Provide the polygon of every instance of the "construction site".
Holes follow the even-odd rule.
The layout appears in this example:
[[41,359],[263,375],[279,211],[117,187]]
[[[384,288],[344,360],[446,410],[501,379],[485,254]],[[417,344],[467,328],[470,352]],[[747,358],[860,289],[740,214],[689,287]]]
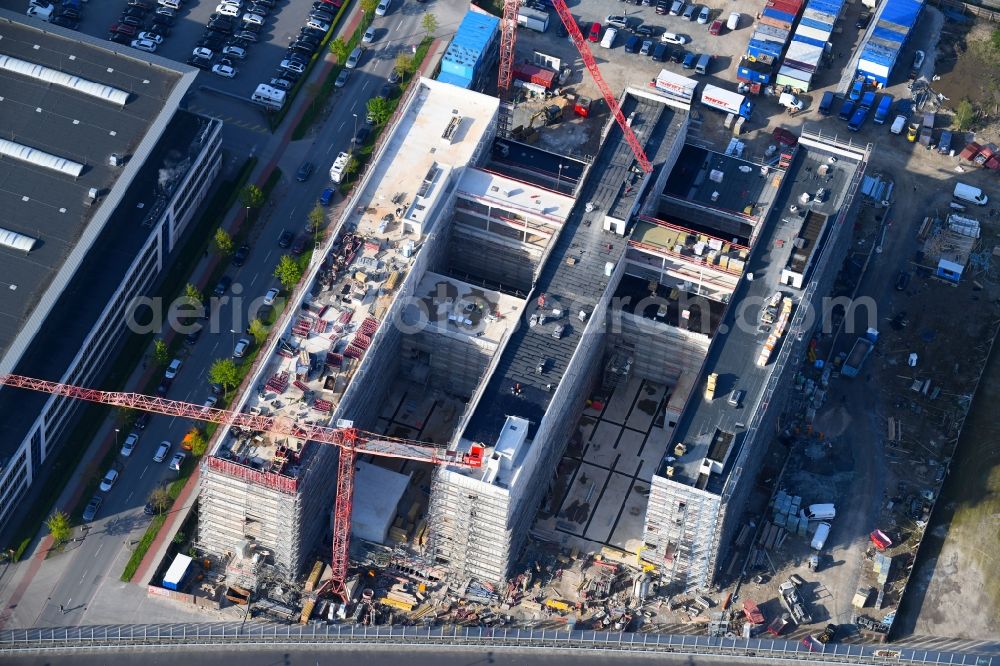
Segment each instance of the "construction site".
[[[271,621],[547,626],[740,636],[796,636],[812,642],[882,640],[889,634],[960,420],[943,418],[940,448],[890,492],[862,555],[842,525],[865,530],[861,502],[847,503],[860,461],[842,457],[850,396],[840,383],[857,379],[879,336],[850,308],[827,311],[824,296],[853,296],[872,256],[881,251],[891,184],[866,172],[873,148],[805,126],[797,138],[775,132],[761,147],[733,137],[724,147],[689,141],[691,104],[649,88],[626,87],[603,118],[590,117],[591,100],[565,95],[511,111],[504,100],[422,78],[405,98],[395,124],[311,270],[236,409],[258,420],[221,429],[202,469],[192,593]],[[922,276],[959,284],[967,264],[982,266],[975,219],[941,215],[920,227]],[[538,132],[583,132],[568,114],[585,119],[594,154],[558,153],[534,145]],[[913,465],[898,415],[886,420],[889,465]],[[931,401],[940,397],[932,382],[912,376],[906,388]],[[906,312],[894,316],[891,337],[908,328]],[[916,367],[897,353],[887,364]]]
[[595,627],[684,624],[683,631],[701,631],[744,509],[772,430],[788,358],[805,348],[805,316],[831,279],[827,265],[850,244],[844,229],[869,149],[804,131],[796,146],[775,145],[763,161],[744,160],[739,140],[722,152],[685,143],[690,107],[647,90],[627,89],[618,102],[641,151],[637,152],[613,116],[608,119],[599,153],[587,164],[497,136],[501,101],[425,79],[414,88],[355,199],[309,275],[310,287],[295,295],[291,313],[237,407],[249,420],[222,430],[203,465],[197,516],[197,595],[242,606],[252,599],[254,615],[281,621],[518,622],[592,623]]

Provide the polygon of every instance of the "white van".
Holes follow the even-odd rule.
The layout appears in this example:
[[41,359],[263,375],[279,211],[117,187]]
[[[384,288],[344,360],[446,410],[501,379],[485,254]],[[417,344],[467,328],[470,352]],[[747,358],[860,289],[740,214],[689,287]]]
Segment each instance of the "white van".
[[835,509],[835,505],[831,503],[827,503],[823,504],[812,504],[807,507],[806,512],[808,519],[813,520],[831,520],[835,518],[836,514]]
[[829,523],[824,522],[819,524],[811,542],[811,548],[818,551],[822,550],[829,535],[831,527]]
[[727,27],[730,31],[734,31],[738,28],[740,19],[742,14],[738,12],[732,12],[729,16],[727,22]]
[[960,182],[955,185],[953,196],[957,199],[982,206],[988,205],[988,196],[983,193],[981,189]]
[[907,118],[903,115],[897,115],[892,124],[890,128],[890,132],[897,135],[901,134],[901,133],[906,126]]
[[603,48],[613,48],[614,43],[618,30],[612,27],[608,27],[605,32],[604,36],[600,43]]
[[264,84],[259,84],[251,97],[251,101],[274,110],[278,110],[282,109],[286,98],[286,91]]

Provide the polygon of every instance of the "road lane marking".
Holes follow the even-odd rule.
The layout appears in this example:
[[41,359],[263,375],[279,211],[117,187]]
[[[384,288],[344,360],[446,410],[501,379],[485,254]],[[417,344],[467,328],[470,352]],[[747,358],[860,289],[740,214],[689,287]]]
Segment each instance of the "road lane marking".
[[274,250],[270,250],[265,257],[264,261],[265,265],[268,261],[273,251]]
[[139,479],[143,478],[144,475],[146,471],[148,471],[149,466],[147,465],[143,471],[140,475]]
[[398,26],[397,27],[397,32],[401,29],[404,23],[404,19],[401,19]]
[[255,272],[253,277],[250,283],[250,287],[251,285],[252,287],[256,280],[259,275],[259,273]]
[[103,547],[104,543],[102,542],[95,553],[95,560],[100,553]]
[[362,86],[361,92],[364,93],[368,86],[371,82],[371,78],[365,81],[365,82]]
[[339,132],[343,129],[346,124],[346,120],[339,125],[337,131]]
[[126,504],[127,503],[131,500],[132,496],[134,493],[134,491],[131,491],[126,500]]

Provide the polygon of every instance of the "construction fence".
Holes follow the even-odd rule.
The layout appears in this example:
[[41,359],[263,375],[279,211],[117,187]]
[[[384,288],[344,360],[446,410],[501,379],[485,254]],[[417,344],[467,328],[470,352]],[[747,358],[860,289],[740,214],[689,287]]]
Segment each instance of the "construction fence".
[[136,647],[203,646],[241,647],[257,645],[271,647],[283,646],[352,645],[373,644],[447,649],[478,648],[504,648],[579,651],[604,651],[632,653],[666,653],[696,656],[736,656],[742,659],[774,659],[853,664],[948,664],[954,666],[1000,666],[1000,658],[952,652],[929,651],[898,646],[828,645],[815,652],[802,643],[782,640],[720,638],[696,636],[570,631],[441,627],[435,628],[341,625],[291,625],[225,623],[193,624],[117,625],[7,630],[0,632],[0,654],[91,649],[115,649]]

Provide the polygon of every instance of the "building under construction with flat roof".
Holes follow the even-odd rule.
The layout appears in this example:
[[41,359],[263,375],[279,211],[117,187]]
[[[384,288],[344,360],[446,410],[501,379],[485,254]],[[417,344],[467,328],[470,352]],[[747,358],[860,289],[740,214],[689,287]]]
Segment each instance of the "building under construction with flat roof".
[[[690,108],[648,90],[626,89],[621,107],[654,169],[644,174],[618,125],[609,119],[597,157],[588,164],[495,136],[499,106],[496,99],[425,78],[413,86],[356,195],[298,295],[239,408],[307,423],[345,423],[380,435],[435,444],[457,455],[484,451],[482,467],[467,468],[376,456],[358,458],[352,519],[355,539],[388,546],[429,578],[500,583],[514,573],[529,536],[590,552],[609,550],[642,558],[679,589],[703,588],[711,583],[754,469],[774,407],[774,388],[804,332],[801,315],[827,282],[826,268],[838,251],[868,150],[809,134],[763,163],[686,144]],[[198,543],[209,552],[228,554],[231,572],[251,575],[256,564],[267,561],[289,577],[299,575],[330,526],[338,455],[332,447],[259,433],[226,432],[205,462]]]

